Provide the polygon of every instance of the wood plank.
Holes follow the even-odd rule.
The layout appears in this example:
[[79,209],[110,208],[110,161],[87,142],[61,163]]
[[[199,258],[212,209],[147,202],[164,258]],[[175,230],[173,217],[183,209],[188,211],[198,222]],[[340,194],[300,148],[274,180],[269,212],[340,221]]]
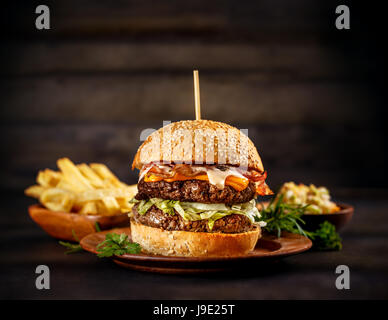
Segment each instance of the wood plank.
[[288,32],[293,31],[305,33],[314,30],[330,30],[331,25],[326,22],[334,12],[335,4],[333,0],[319,3],[312,3],[306,0],[275,5],[269,0],[257,2],[252,0],[244,1],[244,5],[231,1],[218,0],[214,1],[196,0],[188,0],[183,3],[178,0],[169,1],[168,3],[151,1],[132,1],[98,2],[91,0],[79,1],[63,1],[47,2],[52,12],[52,30],[48,33],[39,33],[32,27],[30,23],[36,4],[26,1],[22,4],[18,2],[12,3],[8,9],[9,16],[7,20],[9,29],[13,32],[19,32],[25,34],[33,34],[39,37],[50,37],[82,35],[127,35],[171,33],[197,33],[228,34],[233,33],[242,35],[247,32],[253,34],[263,34],[279,30]]
[[0,70],[0,74],[13,75],[23,75],[57,73],[118,72],[186,72],[195,66],[206,72],[258,72],[278,74],[284,78],[294,79],[352,79],[365,77],[365,73],[374,71],[377,63],[371,61],[361,54],[349,58],[337,47],[320,44],[319,42],[307,44],[259,44],[188,42],[187,41],[158,43],[150,42],[141,43],[122,41],[45,41],[41,42],[15,43],[7,43],[7,64]]
[[[59,76],[25,77],[14,77],[4,80],[0,90],[2,98],[2,122],[54,122],[58,123],[87,122],[115,122],[122,123],[139,121],[192,119],[194,114],[191,69],[184,76],[166,73],[144,75],[140,74]],[[216,75],[203,72],[201,76],[201,95],[204,118],[230,122],[263,124],[268,123],[298,123],[302,124],[323,123],[355,124],[376,120],[377,99],[368,88],[369,84],[316,81],[310,82],[295,82],[284,80],[278,75],[256,73],[241,75]]]
[[[236,127],[248,129],[249,136],[257,147],[269,174],[268,182],[275,191],[285,181],[294,181],[340,188],[347,187],[388,186],[382,173],[385,167],[385,161],[381,156],[381,147],[383,138],[377,128],[367,127],[359,127],[353,131],[340,125],[325,126],[273,125],[260,126],[254,125],[242,126],[235,122]],[[66,156],[77,162],[101,162],[106,164],[125,181],[135,184],[138,172],[130,170],[130,165],[140,143],[140,133],[147,128],[159,128],[163,123],[150,121],[136,124],[96,125],[79,124],[3,125],[0,130],[0,136],[2,137],[3,153],[7,155],[1,159],[1,168],[0,189],[18,190],[33,183],[38,170],[46,167],[55,169],[55,163],[58,158]]]

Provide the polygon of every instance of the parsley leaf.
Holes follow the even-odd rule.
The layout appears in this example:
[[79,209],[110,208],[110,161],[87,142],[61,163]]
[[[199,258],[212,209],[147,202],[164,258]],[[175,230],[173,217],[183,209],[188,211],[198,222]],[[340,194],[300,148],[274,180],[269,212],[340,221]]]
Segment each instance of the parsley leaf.
[[325,250],[341,250],[342,246],[341,239],[339,235],[336,231],[335,226],[327,221],[325,221],[321,224],[320,224],[318,229],[312,232],[308,232],[308,237],[313,241],[314,249],[322,251]]
[[141,248],[139,244],[132,242],[128,240],[128,235],[124,234],[109,233],[105,235],[105,240],[97,246],[98,257],[110,257],[114,255],[122,255],[127,253],[132,254],[137,254],[141,252]]

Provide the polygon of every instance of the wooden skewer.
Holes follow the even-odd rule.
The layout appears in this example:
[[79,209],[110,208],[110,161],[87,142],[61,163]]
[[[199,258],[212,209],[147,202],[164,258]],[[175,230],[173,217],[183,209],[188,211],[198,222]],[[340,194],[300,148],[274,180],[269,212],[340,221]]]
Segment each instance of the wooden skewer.
[[194,90],[195,104],[195,108],[196,120],[201,120],[201,116],[200,99],[200,92],[199,81],[199,77],[198,70],[194,70],[193,72],[194,84]]

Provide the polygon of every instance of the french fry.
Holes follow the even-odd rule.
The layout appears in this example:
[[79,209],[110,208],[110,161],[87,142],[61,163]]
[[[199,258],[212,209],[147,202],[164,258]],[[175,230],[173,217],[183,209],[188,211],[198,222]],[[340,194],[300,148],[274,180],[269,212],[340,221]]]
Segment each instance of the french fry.
[[127,187],[129,192],[128,197],[132,199],[137,193],[138,192],[137,185],[138,184],[133,184],[135,185],[128,185]]
[[88,214],[94,215],[98,214],[98,209],[96,203],[97,202],[91,201],[84,203],[82,207],[81,208],[78,213],[82,215],[90,215]]
[[39,199],[44,190],[46,190],[46,188],[40,185],[34,185],[29,187],[25,190],[25,194],[28,196]]
[[88,165],[84,164],[77,165],[77,167],[83,175],[91,184],[94,188],[104,188],[104,183],[102,179],[96,173],[96,172],[91,169]]
[[121,213],[120,207],[118,203],[114,197],[105,197],[101,199],[103,203],[104,204],[108,214],[111,215],[118,214],[116,213]]
[[68,191],[62,189],[56,188],[50,188],[45,190],[44,190],[40,197],[40,202],[46,206],[49,210],[57,211],[70,212],[73,206],[74,202],[74,198],[73,194]]
[[129,201],[134,197],[137,192],[137,185],[128,185],[120,181],[110,170],[107,166],[97,163],[93,163],[89,165],[84,163],[76,165],[67,158],[61,158],[56,162],[60,171],[55,171],[48,169],[39,171],[37,178],[38,185],[33,185],[25,190],[25,194],[38,199],[44,206],[53,211],[76,212],[82,215],[113,215],[130,212],[133,205]]
[[122,214],[123,213],[131,211],[133,204],[129,203],[129,201],[133,198],[118,198],[117,201],[121,209]]
[[110,171],[108,167],[103,164],[93,163],[91,163],[90,166],[104,181],[109,183],[113,186],[118,187],[118,188],[127,186],[127,185],[123,183]]
[[72,182],[67,180],[64,177],[57,185],[56,187],[62,189],[70,191],[75,193],[82,192],[83,190],[83,188],[79,188],[77,184],[73,184]]
[[62,158],[57,161],[57,165],[63,173],[65,180],[74,185],[75,185],[78,190],[84,190],[93,189],[93,188],[90,182],[86,179],[75,165],[67,158]]
[[76,194],[76,203],[80,203],[84,202],[97,200],[102,199],[106,197],[123,198],[133,198],[134,194],[132,192],[133,189],[129,189],[128,187],[124,188],[117,188],[101,189],[97,189],[89,190],[79,193]]
[[52,170],[48,169],[46,169],[42,171],[39,171],[37,178],[37,183],[42,186],[47,188],[52,187],[56,187],[62,177],[62,175],[60,172],[56,172]]
[[95,201],[97,208],[98,214],[103,215],[109,215],[109,212],[106,207],[102,201],[103,200],[99,200]]

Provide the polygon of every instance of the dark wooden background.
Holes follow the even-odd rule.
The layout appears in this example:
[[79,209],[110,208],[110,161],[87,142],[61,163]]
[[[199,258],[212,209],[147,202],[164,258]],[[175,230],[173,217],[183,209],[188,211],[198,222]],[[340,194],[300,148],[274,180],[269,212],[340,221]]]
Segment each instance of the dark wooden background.
[[[189,0],[181,1],[112,1],[100,0],[24,1],[2,1],[0,25],[1,44],[0,57],[0,205],[0,297],[7,299],[308,299],[386,299],[388,295],[387,251],[388,231],[388,186],[386,164],[386,89],[385,13],[378,1],[363,2],[362,6],[353,2],[328,0],[276,1],[272,0],[220,1]],[[23,189],[34,182],[37,171],[46,167],[55,168],[55,159],[66,156],[77,162],[104,162],[125,181],[135,184],[138,173],[130,171],[130,164],[139,144],[139,133],[146,128],[159,128],[164,120],[194,119],[192,68],[200,69],[202,108],[203,118],[228,122],[240,128],[247,128],[262,157],[269,174],[268,183],[275,190],[282,182],[290,180],[329,186],[335,199],[355,205],[355,217],[341,234],[344,250],[332,252],[309,252],[286,259],[265,269],[247,268],[232,275],[172,276],[131,272],[87,253],[66,256],[62,247],[34,224],[27,214],[27,207],[37,201],[24,197]],[[48,4],[51,9],[51,31],[35,30],[35,8],[37,4]],[[40,263],[51,267],[52,288],[48,291],[35,289],[35,269]],[[338,31],[334,26],[336,5],[349,4],[351,12],[351,30]],[[342,263],[350,267],[351,290],[336,290],[335,285],[335,268]]]
[[125,181],[135,184],[137,173],[128,169],[139,144],[139,133],[146,128],[159,128],[164,120],[194,119],[192,72],[193,68],[200,69],[202,108],[203,118],[228,122],[240,128],[249,128],[249,135],[257,146],[269,175],[269,183],[275,189],[283,182],[289,180],[326,185],[339,192],[349,188],[378,191],[387,187],[385,146],[386,99],[383,52],[380,47],[380,27],[375,20],[377,13],[351,3],[351,30],[338,31],[334,26],[336,1],[204,1],[84,1],[45,1],[51,8],[51,30],[39,31],[35,30],[35,1],[13,1],[4,6],[2,21],[1,68],[0,72],[1,134],[2,147],[0,189],[18,192],[33,183],[37,170],[46,167],[55,168],[56,158],[67,156],[77,162],[102,162],[107,164]]

